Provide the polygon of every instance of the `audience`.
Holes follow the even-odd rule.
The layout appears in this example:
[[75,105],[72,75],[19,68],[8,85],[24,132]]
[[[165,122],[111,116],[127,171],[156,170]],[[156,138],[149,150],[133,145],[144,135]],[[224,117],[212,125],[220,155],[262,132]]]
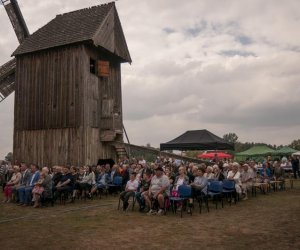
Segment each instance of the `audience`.
[[[50,169],[44,167],[39,173],[39,168],[36,164],[31,164],[29,169],[25,163],[11,167],[7,164],[5,166],[1,165],[0,170],[1,184],[5,185],[4,190],[5,198],[3,202],[8,202],[13,201],[20,205],[27,206],[31,205],[35,208],[39,207],[44,199],[50,199],[54,201],[63,195],[65,199],[71,198],[72,203],[78,196],[91,198],[99,190],[108,190],[114,185],[111,185],[116,176],[121,176],[123,181],[122,191],[119,198],[123,201],[123,210],[127,209],[129,204],[128,201],[131,196],[135,196],[136,200],[139,205],[139,211],[151,214],[162,215],[168,203],[168,196],[178,196],[178,188],[182,185],[190,185],[192,188],[192,196],[189,200],[187,211],[190,212],[193,205],[193,200],[205,197],[207,193],[207,188],[209,184],[209,180],[216,180],[221,182],[226,179],[234,181],[236,193],[246,201],[248,198],[248,192],[254,184],[262,189],[263,193],[268,193],[272,180],[281,181],[278,186],[282,189],[284,184],[287,167],[293,165],[297,175],[297,158],[288,159],[284,157],[273,162],[270,158],[257,163],[253,160],[248,160],[240,164],[236,162],[226,161],[222,161],[204,164],[187,163],[171,158],[157,157],[154,163],[147,163],[144,159],[140,160],[124,158],[111,167],[107,164],[95,166],[83,166],[79,167],[73,166],[55,166]],[[182,209],[182,204],[178,202],[177,207],[178,210]]]

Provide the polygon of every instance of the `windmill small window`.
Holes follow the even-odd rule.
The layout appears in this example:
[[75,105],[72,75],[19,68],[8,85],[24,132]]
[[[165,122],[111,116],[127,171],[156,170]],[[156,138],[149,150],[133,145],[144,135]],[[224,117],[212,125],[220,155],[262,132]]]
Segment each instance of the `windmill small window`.
[[96,60],[95,60],[91,58],[90,59],[90,73],[95,74],[96,74]]

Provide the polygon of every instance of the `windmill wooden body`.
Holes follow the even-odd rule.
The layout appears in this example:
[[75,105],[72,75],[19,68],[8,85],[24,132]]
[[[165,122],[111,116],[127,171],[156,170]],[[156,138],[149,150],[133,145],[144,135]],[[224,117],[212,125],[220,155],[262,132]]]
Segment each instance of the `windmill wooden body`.
[[[6,69],[6,78],[0,73],[0,87],[4,84],[4,79],[10,83],[5,85],[15,91],[14,140],[14,159],[27,162],[35,162],[41,165],[70,164],[79,165],[96,163],[98,159],[109,158],[115,159],[125,153],[123,144],[123,127],[121,81],[121,63],[131,62],[130,56],[114,2],[60,15],[29,36],[27,28],[22,31],[25,39],[20,39],[20,45],[13,53],[16,59],[1,67],[10,67],[10,70]],[[16,13],[20,10],[14,8],[17,24],[22,28],[22,21]],[[5,4],[17,4],[15,0]],[[4,88],[0,88],[2,94]]]

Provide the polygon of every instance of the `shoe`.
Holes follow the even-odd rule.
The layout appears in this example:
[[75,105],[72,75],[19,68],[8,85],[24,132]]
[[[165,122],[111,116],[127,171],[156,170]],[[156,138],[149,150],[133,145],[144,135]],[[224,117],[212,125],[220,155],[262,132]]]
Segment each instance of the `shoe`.
[[150,211],[146,214],[149,215],[156,215],[158,213],[154,210],[150,209]]
[[181,206],[179,207],[177,207],[176,211],[179,212],[181,212],[182,208]]
[[245,201],[243,200],[248,200],[248,197],[245,197],[241,200]]
[[191,214],[191,208],[188,208],[187,211],[188,214]]
[[158,216],[164,215],[164,210],[163,209],[159,209],[159,211],[157,213]]
[[25,203],[18,203],[17,206],[21,206]]
[[40,205],[37,203],[36,202],[33,206],[33,208],[38,208]]
[[5,199],[7,200],[3,200],[2,203],[5,203],[9,200]]

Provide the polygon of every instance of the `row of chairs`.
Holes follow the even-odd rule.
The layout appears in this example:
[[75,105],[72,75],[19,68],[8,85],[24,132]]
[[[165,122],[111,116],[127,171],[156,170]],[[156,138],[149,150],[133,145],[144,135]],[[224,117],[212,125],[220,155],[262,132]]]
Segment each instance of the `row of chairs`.
[[[224,208],[223,198],[227,198],[231,206],[232,201],[233,199],[236,204],[237,198],[235,187],[235,182],[230,180],[218,181],[213,180],[208,182],[207,193],[202,193],[196,197],[196,201],[198,202],[199,206],[199,213],[202,213],[202,207],[204,203],[206,207],[208,213],[209,211],[209,207],[208,202],[210,198],[214,201],[217,209],[219,200]],[[182,185],[178,187],[178,193],[179,197],[169,197],[172,207],[172,211],[176,213],[176,209],[175,202],[182,202],[183,206],[186,206],[188,200],[192,198],[192,187],[189,185]],[[181,209],[181,218],[182,216],[183,209]],[[190,214],[192,215],[192,210]]]
[[[208,183],[207,194],[201,193],[202,194],[195,198],[199,205],[199,213],[202,213],[202,207],[204,203],[206,207],[208,213],[209,211],[209,207],[208,202],[210,197],[215,203],[217,210],[219,200],[222,204],[222,208],[224,206],[223,197],[228,198],[230,206],[233,199],[236,204],[237,198],[235,189],[235,185],[234,181],[224,180],[223,182],[217,181],[211,181]],[[192,187],[189,185],[182,185],[178,187],[178,196],[172,196],[166,197],[165,204],[165,213],[169,207],[168,205],[169,203],[173,213],[176,213],[176,203],[182,203],[182,208],[180,212],[180,216],[183,217],[183,211],[188,205],[189,199],[193,198],[192,191]],[[135,195],[132,195],[132,210],[133,212],[136,201]],[[118,206],[118,210],[120,209],[121,199],[119,198]],[[192,216],[192,209],[190,213]]]

